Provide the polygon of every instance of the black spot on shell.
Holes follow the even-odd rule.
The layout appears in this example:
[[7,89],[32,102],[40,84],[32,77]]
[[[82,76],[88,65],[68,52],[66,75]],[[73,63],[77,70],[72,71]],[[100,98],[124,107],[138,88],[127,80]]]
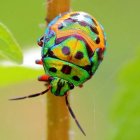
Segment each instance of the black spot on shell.
[[92,75],[91,69],[91,65],[87,65],[83,68],[91,75]]
[[70,50],[69,47],[65,46],[62,48],[62,53],[65,55],[69,55],[70,54]]
[[77,76],[73,76],[73,78],[72,76],[73,80],[78,81],[80,81],[80,78]]
[[93,23],[97,26],[97,25],[96,21],[92,18]]
[[57,71],[57,69],[53,67],[52,67],[48,69],[50,70],[49,71],[56,73]]
[[76,59],[82,59],[84,56],[82,52],[80,51],[78,51],[75,56]]
[[62,29],[64,27],[62,23],[58,25],[58,29]]
[[50,57],[53,57],[54,55],[53,51],[49,50],[48,53],[49,58]]
[[99,36],[96,40],[96,44],[99,44],[100,43],[100,39]]
[[91,70],[91,66],[90,65],[86,65],[84,68],[85,70],[90,71]]
[[93,32],[97,34],[99,34],[99,33],[96,27],[94,27],[90,26],[90,28],[92,31]]
[[68,65],[63,65],[62,69],[60,70],[65,74],[70,74],[71,72],[72,67]]

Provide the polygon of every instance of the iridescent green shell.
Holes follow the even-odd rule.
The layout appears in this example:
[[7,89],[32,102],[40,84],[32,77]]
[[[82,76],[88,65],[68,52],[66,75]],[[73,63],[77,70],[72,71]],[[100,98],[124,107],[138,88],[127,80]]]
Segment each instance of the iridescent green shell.
[[[45,71],[47,74],[58,79],[55,81],[59,81],[61,79],[68,82],[73,84],[76,86],[83,84],[86,80],[90,79],[97,69],[99,65],[103,58],[103,54],[105,49],[106,43],[106,41],[103,29],[101,25],[97,22],[95,18],[94,18],[88,14],[83,12],[70,12],[60,16],[56,17],[48,26],[45,33],[43,40],[42,53],[42,58]],[[66,89],[69,90],[68,86]],[[63,94],[62,92],[61,95]]]

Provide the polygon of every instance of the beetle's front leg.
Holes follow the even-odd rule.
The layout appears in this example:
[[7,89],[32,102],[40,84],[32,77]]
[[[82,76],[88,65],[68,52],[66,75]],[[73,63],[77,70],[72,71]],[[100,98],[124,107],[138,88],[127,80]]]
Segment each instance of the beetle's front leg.
[[36,60],[35,63],[39,65],[43,65],[43,64],[42,60]]
[[44,81],[49,82],[51,78],[50,76],[45,74],[46,75],[39,76],[38,79],[40,81]]

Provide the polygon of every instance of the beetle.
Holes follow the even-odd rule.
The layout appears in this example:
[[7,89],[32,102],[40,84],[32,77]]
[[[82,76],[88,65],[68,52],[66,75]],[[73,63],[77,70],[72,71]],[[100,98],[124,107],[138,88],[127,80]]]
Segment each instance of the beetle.
[[95,18],[88,14],[84,12],[66,12],[68,13],[61,14],[49,23],[47,28],[43,37],[38,40],[38,45],[42,47],[41,55],[43,59],[39,60],[36,60],[36,64],[43,65],[45,71],[45,75],[43,75],[38,78],[39,81],[44,81],[49,83],[48,89],[39,93],[34,94],[27,96],[10,99],[13,100],[18,100],[35,97],[46,93],[50,90],[53,95],[58,96],[65,96],[66,104],[71,115],[75,121],[77,125],[84,135],[86,135],[84,131],[80,125],[68,101],[68,91],[72,90],[76,86],[82,87],[83,83],[84,83],[92,77],[96,71],[99,65],[103,59],[104,52],[106,47],[106,37],[102,26]]

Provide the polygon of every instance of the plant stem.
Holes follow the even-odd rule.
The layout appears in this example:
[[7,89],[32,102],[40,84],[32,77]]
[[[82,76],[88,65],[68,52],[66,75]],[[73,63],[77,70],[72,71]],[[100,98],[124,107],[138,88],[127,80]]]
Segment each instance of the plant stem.
[[47,18],[48,22],[49,22],[54,18],[61,13],[68,12],[70,9],[70,0],[47,0]]
[[[65,102],[65,98],[63,97],[56,97],[50,93],[48,94],[47,95],[47,140],[69,140],[69,134],[70,120],[70,116],[67,108]],[[48,0],[47,3],[47,21],[49,22],[55,17],[61,13],[69,11],[70,7],[70,0]]]

